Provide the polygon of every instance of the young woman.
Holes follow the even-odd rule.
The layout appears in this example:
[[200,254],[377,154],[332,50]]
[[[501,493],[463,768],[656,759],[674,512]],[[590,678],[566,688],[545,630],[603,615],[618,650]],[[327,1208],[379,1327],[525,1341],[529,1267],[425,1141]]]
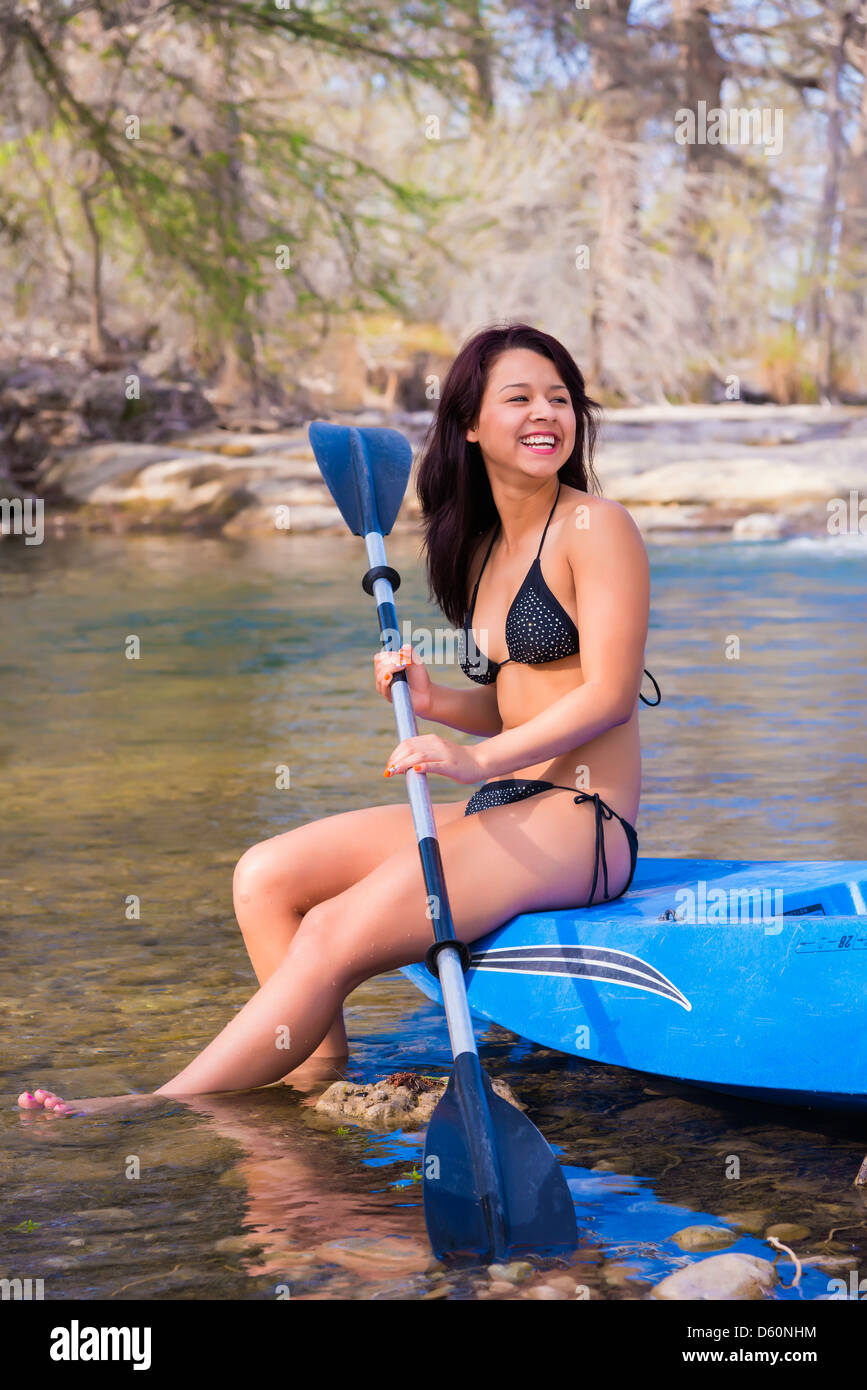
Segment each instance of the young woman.
[[[649,611],[649,566],[640,532],[622,505],[599,497],[592,465],[598,407],[586,397],[583,376],[563,345],[525,324],[482,331],[464,346],[449,372],[418,476],[430,587],[448,621],[462,627],[461,666],[473,684],[460,690],[435,683],[411,649],[374,655],[376,687],[386,699],[393,672],[403,664],[418,717],[480,738],[469,746],[431,732],[400,742],[389,755],[384,776],[397,776],[414,767],[464,786],[483,783],[472,795],[434,805],[437,829],[456,932],[469,943],[517,913],[585,905],[624,894],[635,871],[641,774],[638,704]],[[82,1114],[116,1104],[254,1088],[285,1080],[301,1084],[318,1068],[332,1074],[348,1057],[342,1002],[362,981],[422,958],[432,938],[426,895],[409,805],[401,798],[395,804],[348,811],[287,831],[248,849],[234,874],[234,907],[261,989],[189,1065],[150,1096],[65,1102],[49,1091],[24,1092],[21,1107]]]

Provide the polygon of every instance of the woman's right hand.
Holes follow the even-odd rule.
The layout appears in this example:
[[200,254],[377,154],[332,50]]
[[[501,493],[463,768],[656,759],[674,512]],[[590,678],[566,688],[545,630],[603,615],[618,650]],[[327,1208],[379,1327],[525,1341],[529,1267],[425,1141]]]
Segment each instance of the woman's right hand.
[[391,702],[391,685],[394,672],[400,670],[406,670],[413,707],[416,714],[422,716],[429,714],[432,698],[432,684],[424,664],[418,657],[410,644],[406,644],[397,651],[378,651],[374,656],[376,686],[379,693]]

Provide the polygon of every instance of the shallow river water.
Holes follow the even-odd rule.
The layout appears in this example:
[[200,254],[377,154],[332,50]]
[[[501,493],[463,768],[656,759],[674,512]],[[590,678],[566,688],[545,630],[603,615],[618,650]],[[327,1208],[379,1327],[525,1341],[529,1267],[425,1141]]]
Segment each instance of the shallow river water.
[[[355,806],[403,799],[380,773],[396,740],[391,709],[373,690],[372,656],[379,643],[372,603],[359,586],[365,558],[358,539],[298,536],[258,546],[202,538],[90,536],[0,546],[2,898],[2,1275],[44,1278],[47,1298],[272,1298],[282,1285],[297,1299],[524,1297],[551,1277],[551,1263],[520,1285],[491,1288],[485,1271],[448,1272],[429,1255],[418,1176],[423,1136],[323,1125],[302,1093],[279,1087],[121,1118],[61,1118],[17,1111],[17,1093],[41,1084],[69,1097],[152,1090],[181,1068],[253,993],[256,982],[232,914],[232,867],[246,846],[302,822]],[[663,705],[641,711],[645,789],[638,823],[642,854],[738,858],[867,858],[864,730],[867,558],[863,542],[650,545],[654,602],[646,663],[662,686]],[[867,1147],[867,1123],[729,1099],[566,1057],[494,1028],[478,1031],[483,1066],[511,1084],[566,1166],[583,1240],[575,1260],[560,1263],[560,1295],[631,1300],[690,1259],[671,1238],[685,1226],[743,1221],[731,1249],[776,1258],[763,1233],[776,1222],[804,1228],[786,1241],[807,1264],[795,1288],[778,1287],[779,1299],[827,1298],[831,1275],[867,1270],[867,1198],[852,1184]],[[347,1001],[351,1080],[373,1080],[399,1068],[443,1073],[451,1061],[442,1013],[396,973],[368,982]],[[412,536],[390,537],[388,558],[405,576],[397,597],[399,618],[436,627]],[[470,793],[431,777],[434,801]],[[740,1179],[726,1177],[728,1155],[740,1158]],[[779,1275],[789,1285],[794,1266],[781,1255]],[[139,659],[125,656],[131,636],[140,639]],[[460,686],[454,666],[433,675]],[[277,786],[279,765],[290,768],[289,787]]]

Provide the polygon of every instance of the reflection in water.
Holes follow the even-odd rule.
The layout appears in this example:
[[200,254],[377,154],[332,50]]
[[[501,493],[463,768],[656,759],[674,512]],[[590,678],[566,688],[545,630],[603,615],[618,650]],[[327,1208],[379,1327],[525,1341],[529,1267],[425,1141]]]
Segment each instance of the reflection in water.
[[[247,845],[309,819],[401,797],[379,774],[394,739],[393,713],[373,692],[374,613],[360,585],[362,551],[341,537],[296,537],[260,547],[200,539],[92,537],[0,548],[4,722],[0,737],[5,817],[1,871],[6,967],[2,989],[3,1143],[7,1153],[2,1216],[7,1274],[46,1278],[46,1297],[272,1297],[281,1283],[296,1297],[473,1297],[477,1279],[433,1267],[415,1178],[422,1137],[323,1128],[304,1095],[283,1086],[135,1115],[69,1121],[15,1110],[17,1092],[41,1083],[70,1096],[151,1090],[181,1068],[256,988],[231,905],[232,867]],[[651,548],[655,595],[646,659],[662,685],[663,705],[642,711],[645,790],[638,827],[645,855],[863,858],[867,815],[862,801],[866,556],[774,545]],[[530,1117],[561,1150],[586,1236],[574,1273],[596,1298],[633,1298],[685,1259],[669,1237],[684,1226],[750,1216],[752,1228],[733,1248],[774,1258],[761,1233],[776,1222],[805,1226],[796,1253],[865,1266],[867,1215],[852,1182],[866,1140],[861,1124],[743,1104],[561,1057],[492,1027],[483,1037],[483,1061],[531,1106]],[[443,1018],[398,975],[366,983],[349,1001],[350,1079],[363,1080],[403,1067],[445,1071],[450,1061]],[[404,573],[398,616],[435,628],[413,537],[390,538],[389,561]],[[812,1265],[792,1297],[818,1297],[828,1282]],[[454,785],[431,778],[434,800],[454,799]],[[741,1179],[726,1179],[725,1155],[740,1155]],[[461,686],[460,672],[438,668],[434,677]],[[129,636],[140,639],[139,660],[123,655]],[[290,787],[278,787],[278,766],[290,768]]]

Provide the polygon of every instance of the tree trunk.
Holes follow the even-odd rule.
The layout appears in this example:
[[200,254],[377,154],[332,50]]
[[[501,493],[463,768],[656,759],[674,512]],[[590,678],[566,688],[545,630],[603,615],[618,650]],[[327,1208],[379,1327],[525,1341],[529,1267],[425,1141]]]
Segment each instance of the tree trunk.
[[[711,178],[719,164],[716,145],[695,143],[685,145],[684,201],[679,219],[674,254],[683,271],[683,293],[689,296],[692,318],[698,341],[710,345],[718,341],[713,278],[713,256],[707,246],[704,231],[710,221]],[[720,107],[722,85],[726,72],[726,64],[715,49],[709,17],[700,0],[673,0],[673,16],[678,45],[678,88],[685,107],[697,114],[699,101],[707,102],[707,110]]]
[[494,104],[493,75],[491,57],[491,45],[483,20],[479,0],[472,0],[461,13],[454,12],[453,21],[455,28],[466,35],[466,56],[462,65],[469,68],[468,84],[480,106],[484,120],[493,112]]
[[244,201],[241,134],[241,124],[233,97],[233,35],[216,20],[211,27],[216,41],[209,83],[213,124],[206,139],[206,149],[226,155],[226,162],[217,166],[213,181],[213,189],[219,223],[218,245],[222,246],[227,275],[229,321],[223,328],[223,361],[218,372],[213,399],[217,405],[257,406],[260,400],[261,383],[257,365],[254,339],[249,321],[246,292],[236,279],[246,268],[237,248],[243,245],[243,211]]
[[588,377],[596,390],[622,393],[627,399],[636,399],[627,367],[636,314],[641,316],[640,302],[634,302],[637,286],[634,268],[630,263],[630,252],[638,237],[638,162],[634,148],[637,134],[637,108],[641,93],[630,83],[628,18],[631,0],[599,0],[588,10],[588,30],[592,61],[592,85],[600,115],[602,132],[598,174],[599,217],[597,241],[593,251]]
[[102,243],[91,205],[95,190],[91,187],[79,189],[80,202],[88,231],[91,247],[90,282],[88,329],[88,350],[93,357],[98,358],[103,357],[109,349],[110,341],[104,322],[105,310],[102,277]]
[[[862,361],[867,341],[865,318],[867,314],[867,30],[863,25],[856,43],[854,33],[849,54],[849,63],[861,73],[861,100],[844,170],[841,179],[839,251],[838,256],[839,275],[834,322],[839,341],[845,343],[854,361]],[[862,394],[864,385],[859,383]]]
[[818,215],[813,262],[813,285],[809,306],[809,329],[818,341],[820,349],[819,380],[820,389],[825,399],[833,399],[836,394],[834,378],[834,339],[835,333],[833,295],[834,270],[832,252],[837,221],[845,139],[842,123],[842,104],[841,81],[846,61],[846,45],[855,15],[848,11],[841,17],[838,39],[834,49],[832,73],[827,93],[828,114],[827,127],[827,159],[822,198]]

